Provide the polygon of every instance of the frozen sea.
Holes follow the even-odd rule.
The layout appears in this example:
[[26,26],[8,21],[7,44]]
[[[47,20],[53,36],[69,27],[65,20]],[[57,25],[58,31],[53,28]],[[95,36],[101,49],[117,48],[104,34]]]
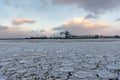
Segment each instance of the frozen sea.
[[73,40],[0,40],[0,80],[120,80],[120,40],[109,39],[107,40],[101,39],[103,40],[80,40],[77,39]]

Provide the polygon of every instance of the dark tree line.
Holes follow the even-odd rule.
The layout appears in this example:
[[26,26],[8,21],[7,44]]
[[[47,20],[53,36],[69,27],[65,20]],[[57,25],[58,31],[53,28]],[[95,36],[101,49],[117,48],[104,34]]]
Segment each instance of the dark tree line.
[[84,35],[78,36],[70,34],[70,32],[68,31],[64,31],[66,32],[60,32],[60,35],[64,35],[64,37],[59,36],[47,37],[48,36],[35,37],[25,38],[28,39],[101,39],[112,38],[119,39],[120,37],[119,35],[110,36],[98,35]]

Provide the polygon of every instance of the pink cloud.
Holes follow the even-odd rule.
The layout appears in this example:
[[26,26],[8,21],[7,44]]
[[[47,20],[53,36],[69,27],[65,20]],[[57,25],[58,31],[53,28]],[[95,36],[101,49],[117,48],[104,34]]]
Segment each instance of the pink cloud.
[[9,26],[0,25],[0,30],[6,30],[8,27]]
[[13,20],[12,18],[12,23],[15,25],[19,25],[27,23],[28,24],[32,24],[36,22],[35,20],[24,18],[14,18]]
[[22,38],[34,35],[34,33],[30,30],[24,29],[20,27],[16,26],[5,26],[7,27],[3,30],[0,30],[0,38],[20,38],[21,37]]
[[39,31],[26,29],[22,27],[17,26],[5,25],[7,26],[3,25],[5,26],[1,25],[3,26],[0,25],[0,38],[23,38],[27,37],[40,36],[49,36],[53,34],[53,32],[51,31],[41,30]]
[[104,22],[94,22],[81,18],[75,18],[70,20],[69,20],[65,22],[62,26],[54,28],[53,30],[67,30],[74,34],[82,35],[97,34],[103,34],[107,33],[110,29],[110,28],[109,24],[108,24]]

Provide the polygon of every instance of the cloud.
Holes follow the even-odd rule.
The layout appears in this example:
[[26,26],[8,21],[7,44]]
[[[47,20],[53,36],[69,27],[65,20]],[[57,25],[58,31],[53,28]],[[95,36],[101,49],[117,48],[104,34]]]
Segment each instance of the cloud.
[[33,24],[37,21],[31,19],[23,18],[15,18],[13,19],[12,20],[12,24],[16,25],[27,24],[25,23],[29,24]]
[[120,18],[117,18],[116,21],[120,21]]
[[51,29],[53,30],[57,31],[55,30],[60,31],[65,31],[65,30],[69,31],[74,34],[82,35],[95,34],[103,34],[107,33],[108,28],[109,30],[109,25],[107,23],[103,22],[92,22],[88,20],[80,18],[76,18],[69,20],[65,22],[62,26]]
[[46,32],[46,30],[40,30],[40,32]]
[[0,25],[0,30],[4,30],[8,29],[8,26],[6,26]]
[[120,33],[120,28],[118,29],[113,31],[109,34],[115,35],[119,35]]
[[90,14],[87,15],[83,18],[88,19],[97,19],[98,17],[94,15]]
[[76,5],[80,8],[82,8],[88,11],[92,12],[96,14],[99,14],[104,12],[108,10],[110,10],[114,8],[120,7],[120,0],[53,0],[53,4],[57,4],[55,3],[59,4],[64,5],[71,5],[69,4],[74,5]]
[[35,31],[34,34],[31,30],[23,29],[22,28],[17,26],[18,27],[9,25],[5,27],[7,27],[7,28],[3,30],[0,31],[0,38],[23,38],[28,37],[34,35]]
[[[26,29],[22,27],[9,25],[3,26],[0,25],[0,34],[0,38],[23,38],[37,36],[35,35],[42,36],[49,36],[53,34],[55,32],[43,30],[39,31],[35,30]],[[2,28],[1,27],[6,27],[4,29]]]
[[25,0],[19,0],[21,1],[17,0],[15,1],[13,0],[4,0],[7,2],[5,2],[6,4],[16,8],[16,9],[20,9],[24,11],[24,12],[27,11],[36,11],[41,12],[41,10],[47,9],[47,6],[49,10],[50,8],[49,4],[50,6],[53,2],[53,6],[57,4],[64,5],[69,5],[67,6],[74,5],[80,8],[89,11],[87,12],[91,12],[97,14],[103,13],[109,10],[111,10],[115,8],[119,8],[120,6],[120,0],[35,0],[34,2],[31,0],[26,0],[26,2],[23,1]]
[[62,30],[64,28],[60,26],[61,27],[56,27],[51,30]]
[[5,4],[7,5],[11,5],[10,1],[9,0],[5,0]]

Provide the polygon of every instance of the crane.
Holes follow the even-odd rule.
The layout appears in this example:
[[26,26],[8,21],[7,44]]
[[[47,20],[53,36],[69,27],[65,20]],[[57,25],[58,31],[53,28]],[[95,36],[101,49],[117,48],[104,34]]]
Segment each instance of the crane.
[[64,34],[65,36],[65,38],[69,38],[70,37],[70,33],[67,31],[63,32],[61,32],[60,35]]
[[66,39],[73,38],[78,38],[80,36],[71,35],[70,32],[66,31],[65,32],[61,32],[60,35],[64,34]]

